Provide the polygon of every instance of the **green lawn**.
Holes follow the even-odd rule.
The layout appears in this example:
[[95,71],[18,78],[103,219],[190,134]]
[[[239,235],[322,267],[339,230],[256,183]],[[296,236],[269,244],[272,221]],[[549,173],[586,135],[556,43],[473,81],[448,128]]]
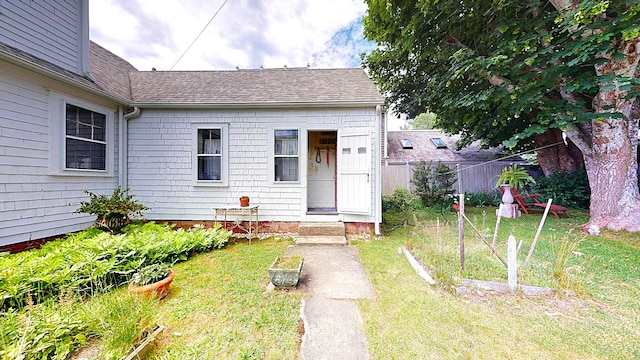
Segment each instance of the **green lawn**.
[[[457,222],[454,214],[447,215],[448,226],[440,216],[440,238],[436,236],[436,215],[426,213],[415,216],[407,214],[408,226],[402,226],[403,218],[390,216],[388,221],[398,226],[382,240],[356,243],[377,295],[374,301],[364,300],[359,301],[372,357],[378,359],[457,359],[462,358],[485,359],[621,359],[640,358],[640,234],[605,233],[600,237],[585,237],[577,247],[578,255],[572,254],[565,269],[569,280],[567,288],[576,294],[528,298],[522,295],[497,295],[490,292],[473,290],[465,295],[457,295],[453,289],[460,277],[506,281],[506,269],[498,260],[489,257],[489,249],[467,224],[465,228],[465,272],[459,269]],[[586,214],[573,211],[571,219],[549,218],[541,235],[529,268],[519,273],[519,282],[533,285],[554,286],[553,268],[563,237],[573,242],[581,238],[577,233],[565,234],[587,220]],[[518,259],[522,264],[541,217],[537,215],[525,215],[519,219],[502,219],[498,251],[506,258],[505,238],[510,234],[524,241]],[[433,288],[417,276],[404,257],[396,252],[399,246],[409,246],[441,282]],[[478,209],[467,209],[467,215],[482,234],[491,240],[495,223],[494,208]]]
[[276,291],[266,292],[268,282],[267,269],[276,256],[281,256],[292,241],[270,240],[231,244],[222,250],[199,255],[174,267],[177,274],[171,288],[171,294],[159,303],[159,322],[168,327],[151,359],[297,359],[299,338],[298,326],[300,295]]
[[[386,235],[379,240],[354,240],[373,285],[376,299],[358,301],[366,331],[371,357],[377,359],[621,359],[640,358],[640,234],[603,232],[599,237],[584,237],[575,230],[588,219],[586,214],[572,211],[572,219],[549,218],[542,232],[530,267],[519,272],[519,283],[551,287],[558,287],[558,273],[564,276],[563,289],[572,293],[530,298],[520,295],[499,295],[486,291],[470,290],[462,296],[454,290],[461,278],[506,281],[506,269],[489,251],[478,235],[467,224],[465,241],[466,259],[464,272],[459,268],[457,227],[455,213],[441,215],[424,212],[386,216]],[[290,239],[269,238],[248,243],[244,241],[232,242],[222,249],[201,253],[173,266],[176,276],[169,296],[158,302],[131,302],[124,286],[106,294],[98,294],[87,300],[64,298],[0,316],[0,341],[7,341],[16,327],[20,334],[51,328],[52,333],[68,332],[65,342],[71,345],[83,341],[83,332],[112,338],[116,347],[128,347],[137,335],[129,326],[139,327],[152,322],[166,326],[150,359],[297,359],[300,338],[299,317],[301,294],[297,292],[267,291],[269,265],[293,243]],[[541,216],[531,215],[516,219],[502,219],[497,250],[506,258],[505,238],[511,233],[523,243],[518,259],[522,265]],[[491,239],[495,223],[494,208],[469,208],[467,214],[484,238]],[[423,262],[439,283],[431,287],[418,276],[397,249],[405,245]],[[562,246],[576,242],[575,252],[561,252]],[[556,266],[559,254],[568,255],[568,263]],[[95,347],[105,346],[105,339],[88,339]],[[17,346],[28,347],[28,342],[18,342]]]

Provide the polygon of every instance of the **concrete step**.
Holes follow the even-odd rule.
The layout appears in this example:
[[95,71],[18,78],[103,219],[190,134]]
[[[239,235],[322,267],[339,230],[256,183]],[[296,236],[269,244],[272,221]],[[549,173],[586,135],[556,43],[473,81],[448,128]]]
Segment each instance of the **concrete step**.
[[340,222],[303,222],[299,224],[298,235],[302,237],[307,236],[345,236],[345,228],[344,223]]
[[340,236],[299,236],[296,240],[296,245],[347,245],[346,237],[344,235]]

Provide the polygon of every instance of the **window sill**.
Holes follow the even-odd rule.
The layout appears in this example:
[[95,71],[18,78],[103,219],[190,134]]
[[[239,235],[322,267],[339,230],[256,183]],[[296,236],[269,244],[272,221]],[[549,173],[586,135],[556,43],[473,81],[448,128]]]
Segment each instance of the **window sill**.
[[194,187],[228,187],[228,184],[223,182],[203,181],[198,181],[193,184]]
[[298,186],[302,185],[300,181],[274,181],[272,184],[275,186],[290,186],[294,185]]
[[106,178],[110,178],[114,177],[114,174],[105,171],[93,170],[62,170],[58,172],[53,172],[49,173],[50,176],[69,177],[85,177]]

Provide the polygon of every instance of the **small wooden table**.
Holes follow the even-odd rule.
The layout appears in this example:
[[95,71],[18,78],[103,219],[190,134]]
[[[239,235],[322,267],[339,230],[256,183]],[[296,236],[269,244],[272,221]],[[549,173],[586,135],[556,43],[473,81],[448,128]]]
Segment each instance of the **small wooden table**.
[[[259,225],[258,216],[258,206],[256,205],[243,207],[235,205],[227,205],[214,208],[214,222],[218,225],[218,216],[221,216],[224,223],[224,228],[227,229],[227,215],[237,215],[234,221],[234,225],[229,229],[233,232],[234,228],[242,232],[246,233],[250,242],[254,233],[257,238],[259,232],[258,229]],[[247,227],[242,226],[242,215],[249,215],[249,226]]]

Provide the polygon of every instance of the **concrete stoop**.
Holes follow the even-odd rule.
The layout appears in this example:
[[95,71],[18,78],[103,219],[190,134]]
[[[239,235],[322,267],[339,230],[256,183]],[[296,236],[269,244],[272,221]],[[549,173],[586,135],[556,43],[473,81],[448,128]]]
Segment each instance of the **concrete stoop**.
[[304,222],[299,224],[298,235],[298,239],[296,240],[296,244],[301,245],[346,245],[347,243],[345,233],[345,227],[343,222]]
[[296,240],[296,245],[347,245],[346,236],[299,236]]

